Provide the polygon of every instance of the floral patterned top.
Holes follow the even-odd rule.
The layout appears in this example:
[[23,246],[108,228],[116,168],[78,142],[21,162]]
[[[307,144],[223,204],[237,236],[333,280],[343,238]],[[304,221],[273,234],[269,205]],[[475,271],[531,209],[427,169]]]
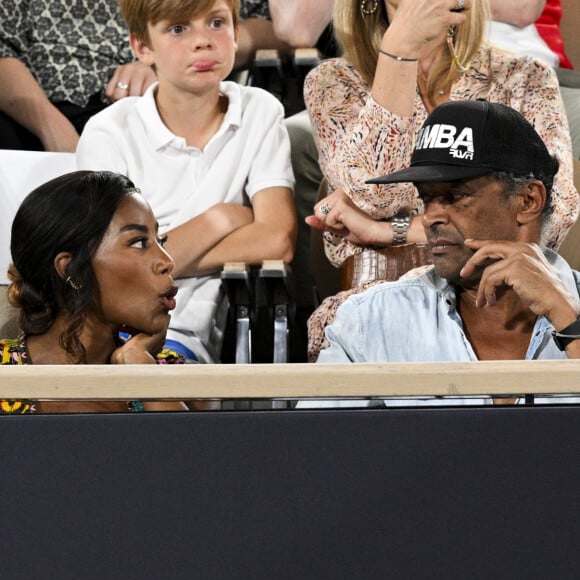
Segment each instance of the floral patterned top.
[[[0,345],[1,365],[23,365],[30,364],[25,334],[16,339],[0,339]],[[28,400],[6,400],[0,399],[0,415],[5,414],[27,414],[37,412],[34,401]],[[157,364],[185,364],[184,358],[171,350],[163,349],[157,356]],[[130,401],[128,404],[128,411],[144,411],[143,403],[139,401]]]
[[[368,179],[408,167],[417,134],[428,113],[419,94],[415,96],[415,111],[412,117],[400,117],[381,107],[369,94],[370,89],[353,65],[343,58],[326,60],[308,75],[305,84],[305,101],[311,118],[321,166],[331,192],[340,184],[357,205],[375,219],[389,218],[402,209],[412,208],[421,214],[422,205],[412,184],[370,185],[363,183]],[[519,57],[495,47],[483,46],[472,62],[470,70],[452,86],[450,100],[483,98],[510,106],[521,112],[534,126],[547,145],[550,152],[559,158],[561,166],[554,183],[553,194],[554,214],[545,230],[544,244],[556,250],[579,214],[579,196],[573,184],[572,148],[566,116],[554,70],[530,57]],[[348,256],[360,252],[362,248],[329,233],[325,233],[325,249],[330,261],[338,267]]]

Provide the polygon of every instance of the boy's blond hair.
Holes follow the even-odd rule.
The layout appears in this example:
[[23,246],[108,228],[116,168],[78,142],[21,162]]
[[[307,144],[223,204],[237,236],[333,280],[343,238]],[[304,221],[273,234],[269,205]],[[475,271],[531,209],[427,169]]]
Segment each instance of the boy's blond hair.
[[[120,0],[120,7],[121,13],[127,24],[130,32],[146,44],[149,44],[148,24],[154,25],[163,20],[167,20],[171,22],[177,22],[185,20],[203,13],[211,8],[216,0]],[[237,27],[239,19],[240,0],[225,0],[231,9],[234,27]]]

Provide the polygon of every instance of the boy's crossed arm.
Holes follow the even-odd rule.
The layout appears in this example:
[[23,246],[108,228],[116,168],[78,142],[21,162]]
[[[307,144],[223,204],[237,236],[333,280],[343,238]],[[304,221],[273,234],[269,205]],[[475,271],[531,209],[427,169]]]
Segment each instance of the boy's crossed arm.
[[176,265],[174,274],[177,278],[195,276],[220,269],[226,261],[240,261],[250,263],[259,263],[267,259],[279,259],[289,262],[293,257],[296,234],[296,216],[291,189],[284,187],[270,187],[257,192],[252,199],[253,207],[249,208],[241,205],[220,203],[178,227],[168,232],[167,250],[173,258]]

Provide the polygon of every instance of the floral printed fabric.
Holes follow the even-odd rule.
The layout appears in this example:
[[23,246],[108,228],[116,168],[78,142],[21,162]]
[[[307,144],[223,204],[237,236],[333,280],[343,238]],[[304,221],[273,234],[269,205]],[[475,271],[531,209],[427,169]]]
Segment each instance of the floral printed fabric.
[[[28,359],[25,336],[15,339],[0,339],[1,365],[21,365],[28,364]],[[33,401],[25,400],[4,400],[0,399],[0,415],[7,414],[25,414],[37,412]]]
[[157,364],[185,364],[185,360],[183,356],[178,354],[170,349],[165,348],[156,356]]
[[0,415],[7,414],[25,414],[34,413],[36,410],[33,402],[24,400],[0,400]]
[[[30,364],[28,354],[26,342],[26,336],[24,335],[16,339],[0,339],[1,365],[21,365]],[[5,414],[25,414],[37,412],[34,402],[29,400],[4,400],[0,399],[0,415]],[[164,349],[157,357],[157,364],[185,364],[184,358],[176,353],[168,349]],[[143,403],[139,401],[129,401],[127,410],[139,412],[144,411]]]
[[[428,113],[419,94],[415,96],[415,111],[413,117],[400,117],[381,107],[369,94],[370,89],[353,66],[343,58],[325,61],[308,75],[305,84],[305,101],[311,118],[322,170],[332,191],[340,185],[357,205],[374,219],[383,219],[409,209],[422,213],[422,205],[412,184],[368,185],[364,180],[403,169],[409,165],[417,134]],[[544,232],[544,243],[548,248],[557,249],[578,216],[580,200],[573,183],[573,168],[571,142],[566,116],[554,70],[532,58],[516,56],[497,48],[485,46],[476,55],[468,72],[451,88],[450,100],[462,100],[482,98],[507,105],[521,112],[534,126],[550,150],[560,161],[560,169],[555,179],[552,195],[553,214]],[[309,346],[309,360],[315,361],[324,342],[324,328],[333,321],[337,308],[350,295],[364,290],[370,283],[326,299],[312,315],[308,324]],[[338,268],[347,257],[360,252],[362,248],[329,233],[324,233],[326,257]]]
[[17,339],[0,339],[0,350],[2,354],[1,365],[21,365],[28,364],[28,358],[25,335],[23,335]]

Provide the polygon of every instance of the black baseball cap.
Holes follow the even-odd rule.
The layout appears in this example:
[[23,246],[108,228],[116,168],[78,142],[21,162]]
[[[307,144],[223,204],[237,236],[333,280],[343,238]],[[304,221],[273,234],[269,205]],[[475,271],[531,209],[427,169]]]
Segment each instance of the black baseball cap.
[[519,112],[505,105],[484,100],[447,101],[435,108],[425,121],[418,135],[409,167],[391,174],[371,179],[365,182],[371,184],[407,182],[431,182],[452,181],[480,176],[496,171],[506,171],[519,175],[536,174],[555,175],[559,164],[549,153],[543,141],[534,128]]

